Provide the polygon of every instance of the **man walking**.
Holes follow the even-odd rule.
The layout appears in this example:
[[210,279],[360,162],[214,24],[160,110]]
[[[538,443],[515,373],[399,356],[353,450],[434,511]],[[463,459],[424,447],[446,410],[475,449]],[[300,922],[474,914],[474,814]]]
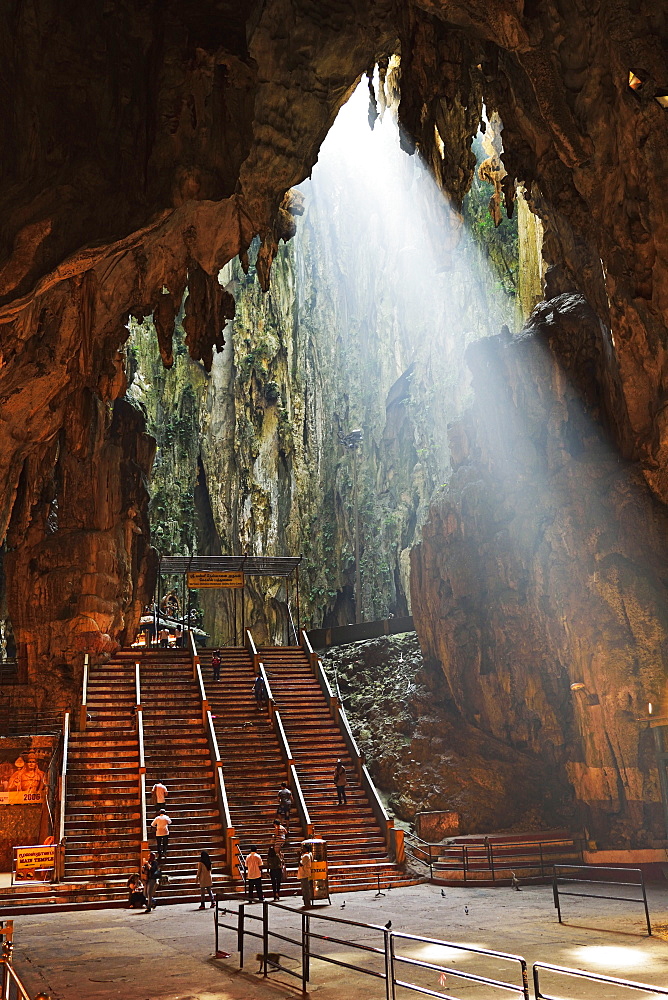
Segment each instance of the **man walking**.
[[334,775],[334,783],[336,787],[338,799],[337,805],[346,805],[347,803],[346,789],[347,779],[346,771],[341,759],[338,758]]
[[274,828],[271,845],[275,850],[279,857],[283,858],[283,853],[287,834],[287,830],[281,823],[279,819],[274,819],[273,824]]
[[277,810],[278,816],[282,818],[286,828],[289,828],[290,814],[293,800],[291,792],[286,783],[282,781],[278,794],[279,804]]
[[168,790],[161,777],[152,788],[151,791],[153,802],[159,809],[164,806],[168,794]]
[[259,902],[263,902],[262,875],[262,859],[257,850],[256,846],[252,844],[250,853],[245,859],[245,863],[247,871],[247,882],[248,902],[253,903],[253,894],[257,894]]
[[167,857],[167,848],[169,837],[169,828],[172,822],[171,818],[167,815],[166,811],[163,807],[150,825],[155,829],[156,833],[158,859],[160,860]]
[[264,679],[260,673],[258,673],[255,679],[253,687],[253,692],[256,699],[257,706],[261,711],[264,707],[267,700],[267,691]]
[[156,906],[155,895],[157,887],[161,874],[155,853],[151,852],[143,870],[146,883],[146,906],[145,913],[150,913]]

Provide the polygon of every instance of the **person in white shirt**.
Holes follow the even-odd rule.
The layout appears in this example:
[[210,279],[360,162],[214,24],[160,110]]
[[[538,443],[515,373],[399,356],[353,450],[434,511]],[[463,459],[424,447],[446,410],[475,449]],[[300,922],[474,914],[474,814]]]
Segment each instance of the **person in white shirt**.
[[271,845],[282,859],[287,835],[287,829],[282,825],[278,819],[275,819],[273,823],[274,828]]
[[307,843],[302,846],[297,875],[300,882],[304,906],[309,908],[312,904],[311,881],[313,854],[309,851]]
[[167,788],[161,779],[158,780],[151,789],[153,802],[156,806],[161,807],[163,806],[169,793]]
[[172,822],[171,818],[167,814],[163,807],[150,825],[156,830],[158,859],[166,858],[169,835],[169,828]]
[[253,902],[253,894],[257,893],[259,903],[263,901],[262,876],[262,869],[263,863],[255,845],[251,845],[251,852],[245,859],[245,863],[247,871],[248,893],[248,903]]

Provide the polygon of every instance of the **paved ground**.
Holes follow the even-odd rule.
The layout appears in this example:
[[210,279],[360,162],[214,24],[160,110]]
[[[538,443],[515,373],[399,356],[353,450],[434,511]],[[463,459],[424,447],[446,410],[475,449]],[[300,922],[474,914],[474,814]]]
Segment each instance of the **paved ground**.
[[[266,981],[255,975],[260,942],[249,942],[244,971],[239,971],[235,934],[223,929],[220,946],[233,953],[229,960],[214,959],[213,911],[200,912],[190,905],[160,907],[150,915],[126,909],[15,917],[15,964],[33,995],[42,988],[55,1000],[98,1000],[121,997],[125,1000],[257,1000],[300,995],[297,980],[275,972]],[[558,925],[550,887],[524,887],[520,893],[507,889],[444,889],[422,885],[394,890],[377,900],[371,891],[333,896],[332,907],[320,904],[317,911],[336,917],[383,925],[391,919],[393,931],[416,934],[462,944],[523,955],[530,962],[541,960],[668,987],[668,888],[649,888],[650,912],[657,935],[646,937],[642,905],[574,899],[564,901],[564,925]],[[383,981],[312,960],[310,991],[322,1000],[383,1000],[386,991]],[[463,971],[518,981],[517,968],[466,952],[396,939],[397,953]],[[519,995],[456,979],[449,972],[441,985],[439,971],[396,965],[402,977],[465,1000],[491,1000]],[[602,1000],[655,996],[574,982],[567,985],[551,979],[542,989],[558,996]],[[339,927],[313,918],[312,930],[374,947],[382,943],[381,932]],[[374,954],[319,940],[313,949],[349,962],[361,958],[370,969],[382,969],[382,962]],[[272,911],[271,927],[289,936],[301,921],[297,900],[289,899],[290,912]],[[298,950],[291,945],[274,940],[269,947],[284,954],[284,964],[298,968]],[[398,988],[397,1000],[419,995]],[[261,908],[255,904],[249,911],[260,916]]]

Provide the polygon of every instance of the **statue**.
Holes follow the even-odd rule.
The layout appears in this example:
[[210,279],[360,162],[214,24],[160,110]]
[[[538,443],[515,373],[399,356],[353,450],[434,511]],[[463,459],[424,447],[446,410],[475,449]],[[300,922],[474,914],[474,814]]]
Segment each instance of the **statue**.
[[12,776],[8,785],[8,791],[20,791],[26,793],[34,793],[41,792],[44,786],[44,782],[45,776],[43,771],[38,767],[37,756],[34,751],[29,751],[26,755],[26,761],[21,756],[14,762],[17,769]]

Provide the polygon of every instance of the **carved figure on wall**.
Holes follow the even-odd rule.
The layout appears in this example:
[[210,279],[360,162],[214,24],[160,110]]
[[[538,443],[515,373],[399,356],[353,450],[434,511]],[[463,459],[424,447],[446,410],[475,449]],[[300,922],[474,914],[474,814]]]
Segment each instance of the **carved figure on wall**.
[[9,761],[2,761],[0,764],[0,790],[7,791],[9,783],[14,773],[14,765]]
[[38,766],[37,756],[34,751],[29,751],[26,756],[26,761],[21,756],[16,760],[15,765],[17,769],[12,776],[7,787],[9,791],[19,791],[33,793],[39,792],[43,789],[45,776],[43,771]]

